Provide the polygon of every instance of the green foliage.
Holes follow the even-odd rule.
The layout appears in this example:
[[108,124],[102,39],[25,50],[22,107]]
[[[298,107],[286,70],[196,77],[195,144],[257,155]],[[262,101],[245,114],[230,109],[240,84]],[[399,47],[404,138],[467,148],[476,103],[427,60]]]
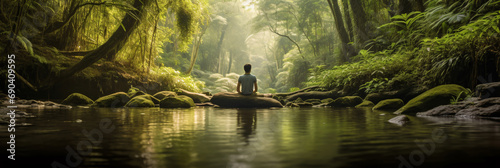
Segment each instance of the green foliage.
[[474,93],[469,89],[467,87],[467,91],[463,91],[458,94],[458,96],[452,96],[452,99],[450,99],[450,103],[453,104],[455,104],[461,101],[469,98],[472,97],[472,93]]
[[389,80],[388,78],[375,78],[370,81],[365,83],[360,86],[359,90],[363,90],[363,88],[366,93],[372,93],[384,90],[386,87]]
[[294,92],[299,90],[301,89],[297,87],[293,87],[289,89],[288,92]]

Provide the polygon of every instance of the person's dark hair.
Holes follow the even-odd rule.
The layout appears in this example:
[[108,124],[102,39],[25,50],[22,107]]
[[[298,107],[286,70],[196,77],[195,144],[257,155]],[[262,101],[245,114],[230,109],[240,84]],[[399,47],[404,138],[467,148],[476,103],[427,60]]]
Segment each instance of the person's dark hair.
[[251,64],[245,64],[244,67],[245,72],[248,73],[251,71]]

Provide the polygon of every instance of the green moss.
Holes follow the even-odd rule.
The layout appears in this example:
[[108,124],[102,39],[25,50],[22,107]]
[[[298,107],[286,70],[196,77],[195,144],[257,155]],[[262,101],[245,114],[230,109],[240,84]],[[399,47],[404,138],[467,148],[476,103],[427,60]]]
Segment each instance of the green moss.
[[123,107],[130,99],[126,92],[118,92],[109,95],[98,98],[93,105],[93,106],[100,107],[109,107],[113,108],[118,107]]
[[190,98],[186,96],[180,95],[182,96],[171,97],[167,97],[160,101],[160,107],[163,108],[187,108],[194,107],[195,105],[194,101]]
[[405,105],[404,104],[403,100],[399,99],[385,99],[387,100],[383,100],[376,104],[373,108],[373,110],[383,110],[398,109]]
[[322,103],[330,103],[334,101],[334,99],[330,98],[325,99],[321,100]]
[[341,107],[353,107],[363,102],[363,99],[361,97],[357,96],[344,96],[346,97],[341,97],[336,99],[332,102],[328,104],[328,106]]
[[72,105],[90,105],[94,103],[94,101],[88,97],[80,93],[71,93],[67,98],[63,100],[61,104]]
[[152,96],[154,97],[161,101],[162,100],[167,97],[174,97],[178,95],[174,92],[170,91],[161,91],[159,92],[158,92]]
[[141,95],[133,98],[129,101],[127,103],[125,106],[128,107],[153,107],[155,106],[153,101],[152,100],[150,95]]
[[461,86],[454,84],[449,84],[447,85],[441,85],[431,89],[418,96],[411,100],[404,106],[395,112],[397,114],[415,114],[415,113],[429,110],[440,105],[450,104],[450,100],[457,97],[461,95],[465,96],[467,94],[459,94],[463,92],[468,92],[468,90]]
[[372,102],[368,100],[363,100],[363,102],[362,103],[355,106],[356,108],[369,107],[373,107],[375,104]]

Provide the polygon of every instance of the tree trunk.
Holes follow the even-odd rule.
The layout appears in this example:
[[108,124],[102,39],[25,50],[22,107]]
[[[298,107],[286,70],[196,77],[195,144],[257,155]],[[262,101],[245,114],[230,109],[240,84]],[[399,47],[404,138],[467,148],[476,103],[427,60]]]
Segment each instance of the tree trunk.
[[408,13],[412,12],[412,5],[410,1],[408,0],[399,0],[398,13],[398,15],[406,13]]
[[359,49],[363,47],[363,43],[367,40],[368,40],[368,37],[365,24],[366,24],[367,20],[366,19],[366,15],[362,5],[361,1],[357,0],[349,0],[350,4],[350,8],[352,12],[353,17],[352,18],[354,22],[353,27],[354,25],[355,31],[355,43],[359,45],[358,48]]
[[221,64],[222,60],[221,61],[222,57],[221,59],[222,52],[221,54],[222,50],[222,46],[223,42],[227,27],[227,24],[223,26],[221,31],[221,35],[219,41],[217,45],[217,61],[218,65],[216,71],[216,72],[221,73],[221,66],[220,68]]
[[336,27],[339,38],[341,40],[342,46],[341,44],[342,53],[344,60],[341,61],[350,61],[350,56],[354,55],[353,48],[347,43],[350,43],[348,35],[344,25],[342,15],[337,0],[327,0],[329,4],[329,6],[334,17]]
[[417,11],[421,11],[421,12],[425,11],[425,1],[423,0],[416,0],[414,1],[415,3],[415,10]]
[[350,9],[349,5],[349,1],[347,0],[342,0],[343,4],[343,10],[345,17],[345,23],[347,27],[347,29],[346,29],[349,36],[349,40],[352,41],[354,40],[354,36],[352,23],[349,9]]
[[235,52],[229,52],[229,59],[228,68],[226,73],[230,73],[232,65],[233,57],[233,53]]
[[139,10],[129,11],[123,19],[120,26],[117,29],[107,41],[102,45],[96,49],[89,53],[81,60],[77,63],[71,67],[61,71],[61,72],[56,79],[60,80],[69,77],[91,65],[101,59],[106,57],[109,58],[114,58],[117,52],[119,52],[125,44],[130,36],[139,25],[140,21],[135,19],[133,15],[134,15],[138,18],[142,18],[145,13],[145,9],[143,7],[147,5],[150,0],[135,0],[133,7]]

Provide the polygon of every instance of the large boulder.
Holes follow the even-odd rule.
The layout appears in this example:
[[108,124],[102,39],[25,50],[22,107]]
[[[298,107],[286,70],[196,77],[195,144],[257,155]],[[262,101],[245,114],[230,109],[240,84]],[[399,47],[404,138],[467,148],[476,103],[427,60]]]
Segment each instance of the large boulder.
[[403,100],[399,99],[389,99],[381,101],[380,102],[376,104],[373,108],[373,110],[389,110],[398,109],[405,105],[404,104]]
[[417,113],[417,116],[456,116],[479,117],[500,117],[500,97],[493,97],[491,98],[485,99],[473,98],[460,102],[456,104],[439,106],[427,111]]
[[483,98],[496,97],[500,97],[500,82],[492,82],[494,83],[490,83],[480,84],[476,86],[476,96]]
[[177,93],[180,95],[184,95],[189,97],[192,98],[195,103],[202,103],[210,101],[210,97],[208,97],[208,96],[204,94],[191,92],[181,89],[178,89],[181,90]]
[[247,96],[236,93],[225,92],[221,92],[214,95],[211,100],[212,103],[225,108],[262,108],[279,107],[283,107],[281,103],[278,101],[272,98],[263,97],[255,96]]
[[344,96],[346,97],[341,97],[336,99],[332,102],[328,104],[328,106],[339,107],[355,107],[357,105],[362,103],[363,101],[363,99],[361,97],[357,96]]
[[115,93],[98,98],[93,105],[93,106],[100,107],[112,107],[110,108],[123,107],[130,99],[126,92],[118,92],[116,93]]
[[139,95],[141,96],[136,96],[126,103],[125,107],[155,107],[155,103],[152,100],[151,96],[149,95]]
[[376,105],[372,102],[368,100],[363,100],[363,102],[362,103],[355,106],[356,108],[371,107],[375,106]]
[[161,101],[163,99],[167,97],[173,97],[177,96],[177,93],[170,91],[162,91],[158,92],[152,96],[154,97]]
[[77,105],[90,105],[94,103],[94,101],[88,97],[80,93],[73,93],[68,96],[68,97],[63,100],[61,104],[72,105],[76,106]]
[[421,112],[429,110],[440,105],[450,104],[452,99],[456,99],[458,97],[465,97],[468,90],[461,86],[454,84],[449,84],[445,85],[441,85],[431,89],[412,99],[405,105],[395,112],[397,114],[414,114],[418,112]]
[[189,97],[182,95],[178,96],[172,97],[167,97],[160,101],[160,108],[188,108],[195,107],[195,104],[193,100]]

